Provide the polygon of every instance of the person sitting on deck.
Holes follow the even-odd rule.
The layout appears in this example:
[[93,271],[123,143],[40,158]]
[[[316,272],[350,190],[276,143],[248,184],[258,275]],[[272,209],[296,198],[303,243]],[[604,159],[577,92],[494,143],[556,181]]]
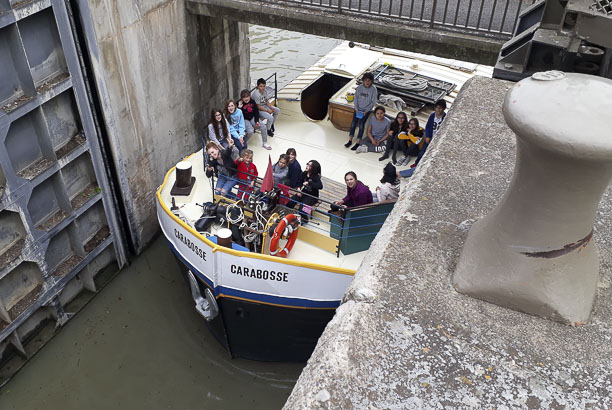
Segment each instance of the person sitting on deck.
[[351,146],[357,125],[359,125],[359,131],[355,145],[350,149],[356,151],[361,144],[367,121],[372,109],[377,101],[378,96],[378,92],[375,86],[373,85],[374,77],[372,73],[366,72],[362,78],[362,84],[356,88],[354,98],[354,111],[349,133],[349,140],[345,145],[347,148]]
[[220,148],[227,149],[231,146],[230,151],[231,154],[234,159],[238,157],[238,150],[235,146],[229,130],[230,126],[227,120],[223,116],[222,111],[218,109],[211,110],[211,115],[208,126],[208,137],[210,141],[216,143]]
[[405,145],[405,141],[399,138],[401,133],[407,134],[408,126],[407,116],[405,112],[401,111],[397,115],[394,121],[391,123],[389,131],[389,136],[386,142],[386,148],[385,152],[379,159],[379,161],[387,160],[392,152],[392,160],[395,165],[396,162],[396,154],[399,147],[402,146],[402,151],[404,147],[401,145]]
[[417,118],[411,118],[408,122],[408,131],[399,135],[400,141],[400,146],[402,149],[404,155],[396,161],[392,161],[399,166],[408,165],[411,156],[417,156],[424,145],[425,141],[424,136],[424,131],[422,127],[420,127],[419,122]]
[[400,190],[400,181],[397,175],[396,167],[392,164],[388,163],[383,170],[383,178],[379,181],[383,184],[376,188],[376,197],[375,202],[379,202],[383,201],[390,200],[394,201],[398,199]]
[[296,159],[296,150],[293,148],[288,148],[285,154],[289,156],[288,168],[287,181],[286,185],[290,187],[295,189],[301,186],[300,183],[300,177],[302,173],[301,167],[299,163]]
[[298,201],[300,204],[299,211],[302,217],[302,223],[308,222],[308,215],[310,215],[312,207],[318,202],[319,190],[323,189],[323,184],[321,180],[321,167],[318,161],[312,160],[306,164],[306,169],[301,174],[299,182],[299,188],[297,188],[297,193],[293,195],[287,207],[293,208]]
[[370,204],[373,203],[373,194],[367,186],[357,179],[356,172],[350,171],[345,174],[345,180],[347,188],[347,195],[341,200],[336,202],[336,205],[347,207],[352,207]]
[[256,103],[251,98],[251,94],[249,90],[245,89],[240,92],[241,99],[238,103],[238,107],[242,112],[244,117],[247,136],[252,135],[257,127],[260,130],[264,148],[271,151],[271,147],[267,142],[267,136],[266,125],[260,120],[260,114]]
[[360,145],[356,151],[356,153],[371,152],[381,152],[386,149],[384,143],[389,137],[390,120],[385,117],[385,109],[381,106],[377,106],[374,112],[375,114],[374,118],[369,123],[367,130],[367,138],[362,145]]
[[219,195],[228,195],[233,187],[236,185],[236,173],[237,171],[235,163],[231,155],[231,148],[233,145],[233,141],[230,143],[232,144],[230,148],[226,149],[221,148],[215,143],[211,141],[206,146],[206,153],[209,158],[206,169],[206,175],[209,179],[214,175],[218,178],[215,187],[215,194]]
[[418,164],[426,151],[433,137],[437,131],[440,127],[446,116],[445,112],[447,105],[445,99],[440,99],[435,103],[434,107],[434,111],[429,117],[425,129],[425,142],[423,146],[419,152],[418,156],[415,162],[410,168],[415,168]]
[[230,133],[239,152],[247,148],[247,137],[244,116],[241,110],[237,109],[236,103],[230,98],[226,103],[224,111],[225,116],[230,126]]
[[274,164],[272,168],[273,172],[274,185],[285,184],[289,170],[288,165],[289,160],[289,156],[285,154],[280,154],[278,161]]
[[273,138],[275,129],[274,124],[280,112],[279,108],[271,104],[270,100],[272,96],[268,95],[266,88],[266,80],[260,77],[257,81],[257,89],[254,90],[251,96],[254,101],[256,102],[259,112],[261,118],[266,119],[267,127],[267,135]]
[[238,198],[248,202],[251,191],[252,192],[258,176],[258,172],[257,168],[253,162],[253,151],[249,149],[243,149],[240,154],[240,157],[235,161],[237,168],[237,174],[238,178],[241,182],[238,189]]

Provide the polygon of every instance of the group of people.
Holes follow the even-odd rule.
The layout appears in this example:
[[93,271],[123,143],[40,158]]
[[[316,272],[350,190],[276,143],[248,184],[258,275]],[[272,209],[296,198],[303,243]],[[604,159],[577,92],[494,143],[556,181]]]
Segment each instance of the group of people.
[[[238,185],[238,198],[246,201],[254,190],[259,173],[253,161],[253,151],[247,148],[243,148],[238,157],[234,158],[231,144],[225,147],[212,140],[204,147],[207,155],[206,168],[206,175],[209,179],[214,175],[217,179],[215,186],[215,195],[234,196],[231,191],[234,186]],[[321,166],[318,161],[312,160],[307,163],[304,172],[296,158],[296,152],[295,148],[289,148],[272,167],[274,184],[281,190],[281,195],[285,195],[285,205],[292,208],[299,204],[299,210],[304,220],[308,220],[309,208],[318,202],[319,192],[323,187],[321,179]],[[293,189],[294,193],[289,200],[289,189]]]
[[[349,133],[349,140],[344,146],[358,152],[383,152],[380,161],[392,158],[384,168],[380,186],[373,192],[357,178],[356,172],[350,171],[344,175],[348,195],[334,204],[338,207],[351,207],[369,204],[374,202],[398,199],[400,186],[399,177],[411,176],[445,117],[446,103],[443,99],[436,102],[434,111],[423,130],[416,118],[409,119],[405,112],[399,112],[392,122],[385,115],[385,108],[381,106],[374,107],[378,97],[373,74],[368,72],[363,75],[361,84],[356,89],[354,103],[354,113]],[[229,99],[222,110],[212,109],[208,129],[209,141],[206,145],[207,162],[206,174],[209,178],[214,174],[217,178],[215,194],[230,195],[231,189],[238,184],[238,198],[247,200],[254,189],[258,174],[257,168],[253,162],[253,151],[248,149],[247,138],[257,129],[261,131],[263,148],[271,150],[266,138],[274,136],[274,124],[280,112],[279,108],[271,104],[264,78],[257,80],[257,89],[251,93],[246,89],[241,91],[239,102]],[[290,147],[272,167],[274,183],[285,197],[287,206],[294,207],[297,203],[303,218],[307,220],[310,208],[318,202],[319,192],[323,187],[321,176],[321,166],[317,160],[310,160],[303,171],[296,157],[296,150]],[[395,165],[408,165],[411,156],[418,157],[410,169],[397,172]],[[357,126],[359,130],[354,146],[353,141]],[[375,116],[368,122],[371,112]],[[289,199],[291,188],[294,193]],[[403,154],[399,159],[398,150]]]
[[[278,160],[272,167],[272,173],[275,186],[280,189],[281,195],[284,199],[285,206],[292,208],[298,207],[303,223],[307,222],[313,206],[319,201],[319,191],[323,189],[320,163],[316,160],[311,160],[307,162],[304,170],[302,171],[295,148],[289,148],[285,153],[280,155]],[[238,158],[233,159],[231,149],[220,148],[213,140],[206,144],[206,153],[208,157],[206,168],[207,177],[216,176],[215,195],[234,196],[231,191],[234,186],[238,185],[238,199],[248,200],[249,195],[253,192],[258,175],[258,171],[253,161],[253,151],[247,148],[243,149]],[[350,171],[345,174],[345,181],[347,189],[347,195],[341,200],[336,202],[336,206],[347,207],[359,206],[387,200],[396,200],[399,195],[400,185],[395,166],[390,163],[384,169],[380,186],[373,192],[357,178],[356,172]],[[290,194],[290,188],[294,193]]]
[[[356,88],[354,98],[354,112],[349,132],[349,139],[345,146],[358,153],[367,152],[385,152],[378,160],[383,161],[391,157],[392,165],[408,165],[411,156],[416,156],[416,162],[411,165],[409,170],[402,171],[398,174],[404,177],[410,177],[427,149],[435,133],[440,126],[446,115],[446,101],[442,98],[434,104],[434,111],[429,117],[424,130],[420,127],[418,119],[412,117],[409,121],[405,112],[399,112],[392,123],[385,115],[385,109],[382,105],[374,107],[377,100],[378,91],[373,84],[374,78],[373,73],[367,72],[362,76],[362,83]],[[352,143],[358,126],[359,128],[355,144]],[[398,149],[402,151],[402,157],[397,158]],[[368,119],[373,112],[374,116],[368,123]]]
[[247,148],[247,140],[258,128],[261,132],[263,147],[271,151],[271,147],[267,142],[267,137],[273,137],[275,129],[274,125],[281,110],[271,103],[271,97],[268,93],[265,79],[261,78],[257,82],[257,87],[252,93],[246,89],[242,90],[238,102],[231,99],[227,101],[223,110],[216,108],[212,110],[208,126],[208,132],[209,140],[219,146],[232,152],[232,156],[236,159],[241,151]]

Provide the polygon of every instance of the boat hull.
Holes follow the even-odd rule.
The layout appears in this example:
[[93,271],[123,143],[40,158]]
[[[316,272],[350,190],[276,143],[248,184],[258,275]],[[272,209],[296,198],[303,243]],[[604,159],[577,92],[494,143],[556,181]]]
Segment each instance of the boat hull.
[[[308,360],[328,322],[332,319],[336,308],[321,309],[297,308],[267,304],[227,297],[218,297],[217,302],[219,309],[219,314],[211,320],[205,322],[212,334],[219,341],[232,357],[237,357],[260,361],[271,361],[302,362]],[[190,268],[175,255],[187,284],[187,274]],[[200,292],[204,294],[206,288],[213,289],[197,275]]]

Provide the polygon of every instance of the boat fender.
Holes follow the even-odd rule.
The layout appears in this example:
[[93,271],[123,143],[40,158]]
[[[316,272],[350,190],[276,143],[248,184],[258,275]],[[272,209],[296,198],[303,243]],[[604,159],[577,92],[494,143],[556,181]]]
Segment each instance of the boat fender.
[[[278,224],[275,229],[270,244],[270,254],[274,256],[283,257],[283,258],[287,257],[293,246],[297,238],[299,225],[298,216],[294,214],[288,214]],[[282,237],[288,237],[287,241],[283,249],[279,251],[279,242]]]

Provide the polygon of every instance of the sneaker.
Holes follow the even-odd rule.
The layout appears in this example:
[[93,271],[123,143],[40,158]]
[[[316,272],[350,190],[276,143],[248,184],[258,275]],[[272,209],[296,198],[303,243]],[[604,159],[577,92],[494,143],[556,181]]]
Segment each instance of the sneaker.
[[348,142],[343,145],[347,148],[349,148],[352,144],[352,139],[348,139],[350,140]]
[[356,151],[360,145],[360,142],[356,142],[358,143],[355,143],[351,149],[351,150]]
[[415,163],[411,165],[410,164],[410,168],[414,168],[418,165]]
[[378,160],[381,161],[383,161],[389,158],[389,154],[387,152],[380,157],[379,158]]
[[368,147],[365,145],[361,145],[356,149],[356,153],[363,153],[368,152]]
[[270,129],[268,131],[267,129],[267,134],[269,137],[273,137],[274,135],[273,131]]
[[409,157],[403,156],[397,160],[397,165],[400,166],[405,165],[407,160],[409,160]]
[[271,150],[272,148],[269,144],[265,143],[263,144],[263,148],[265,148],[267,150]]

